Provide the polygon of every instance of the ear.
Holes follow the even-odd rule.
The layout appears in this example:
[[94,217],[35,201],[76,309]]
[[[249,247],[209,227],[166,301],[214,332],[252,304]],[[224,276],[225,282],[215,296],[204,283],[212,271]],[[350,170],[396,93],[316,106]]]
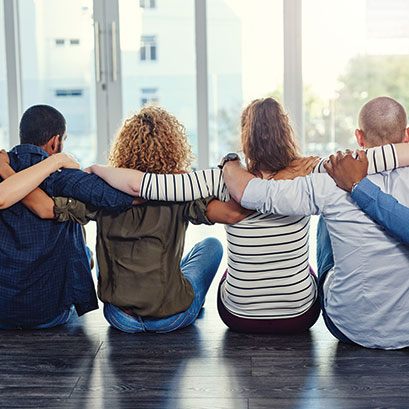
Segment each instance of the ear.
[[56,135],[52,137],[49,142],[50,144],[50,149],[52,153],[53,154],[58,153],[59,144],[60,136],[58,135]]
[[355,132],[356,139],[358,144],[360,147],[364,147],[365,143],[364,142],[364,136],[363,132],[359,129],[356,129]]
[[55,135],[43,146],[41,147],[50,155],[57,153],[58,153],[59,143],[59,139],[60,139],[59,135]]
[[408,143],[409,141],[409,128],[406,128],[405,132],[405,136],[402,142],[404,143]]

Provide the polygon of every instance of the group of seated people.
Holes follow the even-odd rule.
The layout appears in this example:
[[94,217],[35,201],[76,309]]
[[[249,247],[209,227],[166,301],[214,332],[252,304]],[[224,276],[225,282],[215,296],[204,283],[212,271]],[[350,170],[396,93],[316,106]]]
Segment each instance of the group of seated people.
[[[241,118],[241,141],[245,162],[243,167],[237,154],[226,155],[217,169],[190,171],[193,157],[184,126],[172,115],[160,107],[147,106],[124,121],[113,142],[108,166],[94,165],[82,170],[75,158],[62,152],[66,131],[65,119],[59,111],[47,105],[34,105],[23,114],[20,124],[20,144],[8,152],[0,151],[0,330],[49,328],[66,323],[75,311],[80,316],[99,307],[90,267],[92,258],[84,240],[83,226],[92,219],[98,224],[96,245],[98,296],[104,305],[104,316],[113,328],[129,333],[174,331],[192,324],[199,314],[222,258],[223,246],[216,238],[208,238],[198,243],[183,257],[187,224],[225,224],[227,239],[227,267],[218,285],[217,306],[221,320],[233,331],[252,333],[294,334],[306,331],[314,325],[321,312],[328,330],[341,341],[372,348],[395,349],[409,346],[409,280],[406,276],[409,265],[409,234],[406,224],[409,202],[409,187],[405,179],[409,162],[409,136],[405,108],[391,97],[377,97],[361,108],[356,136],[361,151],[334,154],[329,158],[301,157],[288,116],[277,101],[270,97],[256,100],[244,109]],[[309,264],[309,215],[320,215],[317,236],[317,275]]]

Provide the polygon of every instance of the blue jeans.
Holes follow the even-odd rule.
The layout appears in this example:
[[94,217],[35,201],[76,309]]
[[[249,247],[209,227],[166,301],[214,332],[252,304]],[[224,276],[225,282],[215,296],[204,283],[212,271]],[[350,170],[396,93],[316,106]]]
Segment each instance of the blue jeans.
[[111,326],[128,333],[134,333],[149,332],[164,333],[183,328],[193,323],[197,317],[204,303],[206,294],[217,271],[223,254],[223,248],[220,242],[214,238],[208,238],[196,244],[191,250],[183,259],[181,263],[181,270],[185,277],[189,280],[193,287],[195,296],[193,301],[189,308],[185,311],[165,318],[144,318],[131,316],[112,304],[105,303],[104,308],[104,316]]
[[326,224],[321,215],[317,227],[317,256],[318,278],[319,283],[318,288],[319,297],[321,302],[321,308],[324,321],[328,329],[333,336],[342,341],[348,343],[354,343],[342,333],[335,325],[328,316],[325,309],[324,296],[323,291],[324,283],[328,273],[334,266],[332,247]]
[[[61,313],[56,317],[50,321],[46,323],[31,327],[27,329],[44,329],[54,327],[60,325],[66,324],[69,320],[73,314],[74,310],[74,306],[73,305],[70,309],[66,310]],[[10,330],[19,329],[23,329],[22,327],[16,326],[10,326],[4,325],[0,323],[0,329]]]

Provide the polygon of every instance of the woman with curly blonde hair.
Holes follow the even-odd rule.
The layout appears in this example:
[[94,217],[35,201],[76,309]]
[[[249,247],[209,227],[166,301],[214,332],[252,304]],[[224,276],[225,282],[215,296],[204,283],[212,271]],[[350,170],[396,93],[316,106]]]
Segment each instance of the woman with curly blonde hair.
[[187,139],[185,128],[176,118],[160,107],[151,106],[142,108],[138,113],[125,120],[124,124],[119,131],[113,143],[109,160],[111,166],[119,168],[137,169],[144,172],[161,174],[172,173],[184,173],[190,171],[190,165],[194,157]]
[[[215,222],[234,222],[245,217],[250,212],[242,209],[233,201],[222,203],[212,197],[181,203],[144,202],[120,214],[115,214],[95,209],[76,201],[56,199],[55,209],[58,221],[74,218],[77,222],[84,223],[91,219],[97,221],[98,296],[104,303],[104,316],[113,327],[128,333],[151,332],[169,332],[190,325],[196,318],[204,302],[205,296],[216,273],[223,253],[222,245],[216,238],[208,238],[196,244],[182,260],[186,230],[189,222],[211,224]],[[164,173],[183,174],[189,171],[193,157],[184,127],[175,117],[159,107],[145,107],[126,120],[114,139],[109,160],[111,167],[105,167],[111,171],[118,167],[124,173],[138,171],[149,172],[154,177]]]

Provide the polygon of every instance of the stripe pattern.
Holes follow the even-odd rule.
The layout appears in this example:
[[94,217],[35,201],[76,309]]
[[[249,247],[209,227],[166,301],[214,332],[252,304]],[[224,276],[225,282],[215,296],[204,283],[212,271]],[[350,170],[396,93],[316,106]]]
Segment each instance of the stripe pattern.
[[[317,292],[315,282],[309,274],[308,247],[309,217],[292,217],[277,215],[263,215],[256,212],[235,225],[226,225],[228,256],[228,274],[222,290],[222,300],[226,308],[238,316],[253,319],[266,319],[295,317],[307,311],[315,300]],[[152,200],[166,200],[175,201],[194,200],[201,197],[216,196],[219,200],[226,201],[230,198],[219,169],[209,169],[188,174],[174,175],[145,175],[141,188],[141,197]]]
[[[388,170],[395,170],[398,166],[398,160],[394,145],[392,143],[387,145],[380,146],[373,148],[365,149],[368,159],[368,174],[373,174],[381,172]],[[312,173],[325,173],[324,163],[328,161],[329,157],[323,157],[318,163],[313,170]],[[354,152],[353,155],[356,159],[358,153]]]
[[[228,256],[228,274],[222,288],[222,302],[231,313],[237,316],[250,319],[279,319],[296,317],[307,311],[317,298],[316,284],[309,272],[309,217],[290,216],[254,213],[235,225],[226,225]],[[141,187],[141,197],[152,200],[180,201],[193,200],[214,195],[221,201],[226,201],[230,198],[219,169],[207,169],[188,174],[170,175],[145,175]],[[397,160],[393,145],[382,146],[367,151],[369,163],[368,174],[396,168]],[[324,163],[328,158],[322,158],[314,169],[314,173],[325,172]]]

